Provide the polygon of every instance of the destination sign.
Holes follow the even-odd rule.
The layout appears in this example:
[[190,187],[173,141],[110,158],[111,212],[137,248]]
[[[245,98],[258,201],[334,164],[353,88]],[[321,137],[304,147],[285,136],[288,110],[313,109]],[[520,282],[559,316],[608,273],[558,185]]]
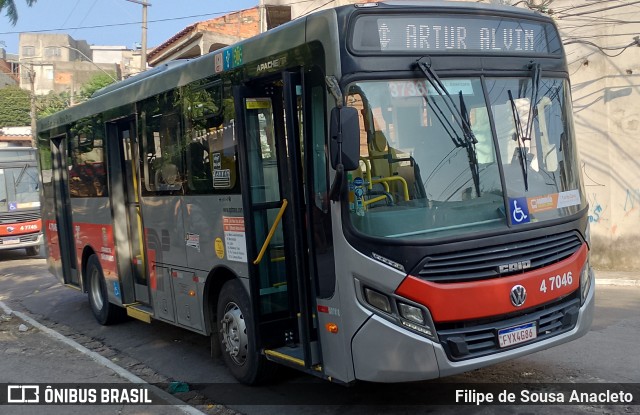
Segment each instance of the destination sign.
[[554,54],[561,52],[561,43],[555,28],[549,23],[524,20],[518,20],[499,17],[454,15],[442,16],[432,15],[396,16],[366,15],[357,18],[353,30],[353,49],[358,52],[407,53],[433,52],[446,53],[475,52],[503,54],[530,54],[535,53]]

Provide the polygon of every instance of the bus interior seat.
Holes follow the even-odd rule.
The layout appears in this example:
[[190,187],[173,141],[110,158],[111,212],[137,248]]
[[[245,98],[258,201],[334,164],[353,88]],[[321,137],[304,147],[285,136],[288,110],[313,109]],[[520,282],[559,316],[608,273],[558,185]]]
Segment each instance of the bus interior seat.
[[205,146],[199,142],[191,142],[189,145],[189,172],[191,184],[196,190],[203,189],[207,189],[211,186],[212,174],[207,162],[208,158],[208,152]]
[[388,177],[394,175],[395,171],[395,167],[393,164],[392,160],[396,158],[396,151],[388,145],[387,139],[385,135],[382,131],[376,130],[373,135],[372,140],[369,146],[369,152],[372,172],[372,176],[377,177]]

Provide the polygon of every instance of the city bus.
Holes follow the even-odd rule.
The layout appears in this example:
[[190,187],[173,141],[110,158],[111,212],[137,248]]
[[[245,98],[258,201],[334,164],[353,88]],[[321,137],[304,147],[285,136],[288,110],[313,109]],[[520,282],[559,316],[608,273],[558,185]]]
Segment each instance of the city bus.
[[37,256],[44,241],[42,229],[40,208],[39,175],[37,161],[36,149],[27,147],[2,147],[0,151],[0,250],[6,250],[25,249],[27,256]]
[[514,7],[450,2],[380,3],[342,6],[304,16],[258,36],[190,60],[167,63],[97,92],[89,101],[39,121],[38,143],[43,171],[43,210],[50,271],[63,283],[87,293],[90,307],[99,324],[111,324],[126,315],[148,322],[161,321],[210,337],[212,355],[221,357],[232,374],[243,384],[265,383],[281,364],[337,383],[414,381],[448,376],[519,357],[579,338],[589,330],[594,308],[594,275],[589,264],[588,206],[580,174],[566,59],[556,26],[548,16]]

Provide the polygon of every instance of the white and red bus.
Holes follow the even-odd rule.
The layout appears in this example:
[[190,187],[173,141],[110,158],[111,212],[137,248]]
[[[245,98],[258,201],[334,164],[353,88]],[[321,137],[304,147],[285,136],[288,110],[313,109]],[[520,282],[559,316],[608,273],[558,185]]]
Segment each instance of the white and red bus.
[[40,207],[39,177],[36,152],[35,148],[19,147],[2,147],[0,151],[0,250],[25,249],[28,256],[38,255],[43,241]]
[[97,92],[89,101],[39,121],[38,142],[43,169],[44,217],[50,269],[62,282],[85,291],[98,322],[108,325],[124,313],[145,321],[157,320],[211,337],[212,347],[242,383],[264,381],[276,362],[335,382],[371,381],[398,382],[442,377],[511,359],[576,339],[589,331],[594,307],[594,276],[589,264],[588,207],[580,174],[566,59],[556,26],[547,16],[518,8],[471,3],[403,2],[344,6],[308,15],[261,35],[192,60],[166,64]]

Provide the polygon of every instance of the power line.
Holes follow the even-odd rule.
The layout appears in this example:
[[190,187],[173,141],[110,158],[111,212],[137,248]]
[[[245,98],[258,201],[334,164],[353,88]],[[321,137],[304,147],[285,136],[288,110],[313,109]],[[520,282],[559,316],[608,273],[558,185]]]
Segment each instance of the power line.
[[579,16],[596,13],[602,12],[618,8],[635,5],[636,4],[640,4],[640,1],[632,1],[634,2],[628,3],[620,4],[599,9],[570,14],[562,15],[557,16],[558,19],[561,19],[571,17]]
[[62,26],[63,28],[71,17],[77,7],[80,2],[80,0],[76,0],[76,2],[72,9],[69,13],[67,17],[63,23],[62,22]]
[[596,4],[590,3],[585,4],[581,5],[572,5],[561,8],[554,8],[553,10],[555,14],[560,13],[565,13],[579,9],[585,8],[592,7],[595,5],[601,5],[605,3],[612,3],[614,2],[619,3],[623,1],[621,0],[601,0],[596,3]]
[[[640,46],[640,36],[635,36],[634,41],[625,46],[617,47],[602,47],[592,42],[585,40],[577,39],[564,42],[564,45],[575,44],[585,44],[596,48],[603,54],[609,57],[616,57],[620,55],[630,47],[635,46]],[[620,52],[616,54],[610,54],[605,51],[609,50],[620,50]]]
[[[26,30],[7,32],[0,32],[0,35],[5,35],[25,33],[40,33],[62,31],[77,30],[92,29],[112,27],[119,27],[133,25],[140,25],[142,21],[137,21],[133,22],[119,23],[88,26],[82,26],[67,28],[57,28],[33,30]],[[149,23],[159,23],[169,21],[175,21],[188,19],[223,15],[236,12],[236,10],[231,11],[226,11],[214,13],[187,16],[161,19],[149,20]]]

